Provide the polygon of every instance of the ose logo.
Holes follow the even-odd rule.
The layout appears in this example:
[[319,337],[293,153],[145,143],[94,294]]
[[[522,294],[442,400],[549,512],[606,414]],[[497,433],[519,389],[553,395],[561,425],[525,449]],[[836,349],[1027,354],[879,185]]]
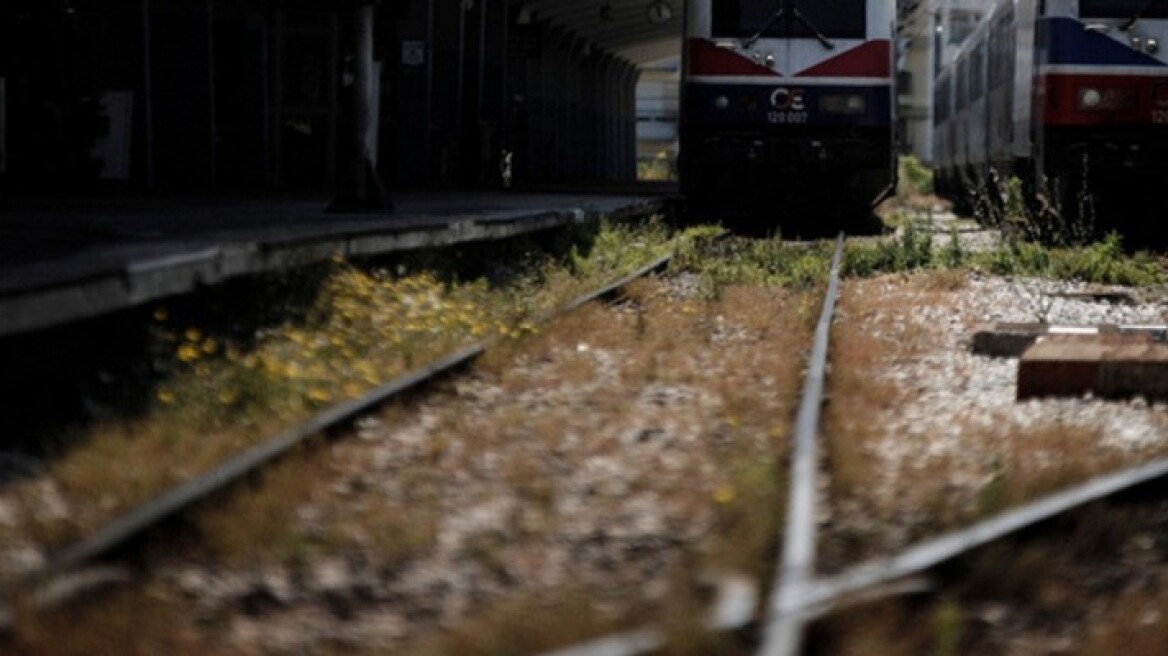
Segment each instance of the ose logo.
[[780,111],[804,111],[805,107],[803,89],[799,88],[790,89],[783,87],[779,87],[770,95],[770,101],[773,107]]

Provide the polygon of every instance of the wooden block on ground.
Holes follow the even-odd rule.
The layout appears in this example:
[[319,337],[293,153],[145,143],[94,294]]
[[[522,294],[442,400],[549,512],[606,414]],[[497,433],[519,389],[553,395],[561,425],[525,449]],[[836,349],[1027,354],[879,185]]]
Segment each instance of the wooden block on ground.
[[1020,357],[1016,394],[1016,399],[1053,396],[1081,396],[1089,392],[1100,398],[1127,398],[1141,395],[1150,400],[1168,398],[1168,345],[1147,335],[1117,332],[1092,335],[1048,335],[1037,339]]

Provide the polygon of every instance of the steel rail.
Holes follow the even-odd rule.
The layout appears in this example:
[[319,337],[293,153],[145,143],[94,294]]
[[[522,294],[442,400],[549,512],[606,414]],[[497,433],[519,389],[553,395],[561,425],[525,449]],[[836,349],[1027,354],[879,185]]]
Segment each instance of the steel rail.
[[815,564],[817,470],[817,438],[827,364],[829,338],[839,284],[839,273],[845,235],[837,236],[828,285],[821,314],[816,329],[802,396],[795,423],[794,441],[790,469],[790,487],[781,561],[776,571],[759,654],[765,656],[795,656],[801,647],[805,621],[804,609]]
[[833,606],[849,596],[916,574],[963,555],[977,548],[1077,508],[1158,480],[1168,477],[1168,458],[1161,458],[1145,464],[1098,477],[936,538],[912,546],[893,556],[856,565],[836,575],[815,581],[806,595],[804,610],[810,617],[829,613]]
[[[478,358],[498,337],[482,340],[396,378],[354,399],[334,405],[295,427],[284,431],[267,441],[241,453],[206,474],[179,485],[109,522],[90,536],[52,556],[47,564],[38,570],[0,585],[0,599],[8,601],[21,590],[46,584],[56,577],[109,553],[164,520],[208,497],[285,454],[309,438],[349,421],[405,391],[418,386]],[[666,267],[675,255],[671,253],[659,257],[622,278],[580,296],[566,304],[537,318],[537,322],[545,323],[595,300],[608,296],[629,283]],[[0,627],[11,624],[11,616],[0,607]]]
[[[907,548],[895,555],[861,563],[832,576],[817,578],[810,576],[814,555],[814,446],[826,364],[827,334],[838,285],[838,261],[841,243],[833,260],[829,291],[817,330],[802,403],[796,421],[796,454],[792,462],[793,482],[796,468],[802,480],[798,502],[793,491],[788,521],[807,525],[797,536],[789,527],[785,537],[783,565],[776,575],[776,591],[772,592],[768,621],[764,628],[767,639],[760,654],[796,655],[802,646],[802,632],[807,622],[828,614],[845,603],[885,597],[889,594],[914,594],[928,589],[927,580],[912,577],[990,543],[1086,505],[1168,477],[1168,457],[1101,476],[944,535]],[[636,656],[653,652],[665,646],[665,636],[651,627],[613,634],[544,654],[540,656]],[[742,612],[750,597],[739,592],[735,599],[724,606],[734,608],[723,621],[708,621],[708,627],[725,631],[738,630],[748,624],[748,613]],[[781,597],[785,585],[788,597]]]
[[[773,606],[780,590],[798,589],[793,603],[800,609],[810,587],[808,582],[814,561],[815,521],[815,443],[825,375],[828,337],[839,284],[839,273],[844,237],[842,232],[837,238],[823,311],[816,330],[801,402],[795,422],[796,443],[792,463],[792,486],[784,560],[771,597]],[[544,653],[539,656],[638,656],[656,651],[666,645],[664,633],[652,627],[643,627]],[[707,629],[726,632],[738,630],[751,623],[754,595],[750,587],[739,584],[736,591],[732,588],[724,591],[724,597],[713,605],[713,615],[705,624]],[[767,616],[775,619],[765,627],[769,640],[795,638],[792,649],[797,649],[805,613],[772,613]]]

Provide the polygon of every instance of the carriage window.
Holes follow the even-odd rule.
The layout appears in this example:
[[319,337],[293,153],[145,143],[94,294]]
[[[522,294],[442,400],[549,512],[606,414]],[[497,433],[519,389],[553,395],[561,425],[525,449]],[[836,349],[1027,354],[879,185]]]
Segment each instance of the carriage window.
[[810,25],[800,23],[796,20],[795,36],[804,38],[815,37],[810,30],[811,25],[829,38],[866,38],[866,2],[862,0],[803,0],[796,4]]
[[1147,0],[1080,0],[1080,18],[1121,18],[1126,19],[1135,16],[1146,19],[1168,17],[1168,0],[1161,0],[1154,2]]
[[[814,29],[830,39],[866,38],[866,0],[712,0],[712,36],[747,38],[766,28],[762,35],[765,38],[815,38]],[[780,20],[773,20],[775,15],[780,9],[785,10]]]

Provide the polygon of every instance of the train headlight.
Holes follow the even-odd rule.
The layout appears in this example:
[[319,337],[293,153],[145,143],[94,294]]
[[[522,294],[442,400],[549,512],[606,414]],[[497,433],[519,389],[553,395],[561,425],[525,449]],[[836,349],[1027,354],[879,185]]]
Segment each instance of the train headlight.
[[858,115],[866,113],[866,99],[863,95],[857,94],[828,94],[820,97],[818,103],[819,111],[823,113],[849,115]]
[[717,109],[723,110],[729,107],[730,103],[729,98],[724,95],[718,95],[714,100],[714,104]]
[[1080,111],[1121,111],[1134,109],[1138,104],[1138,93],[1136,89],[1129,87],[1080,87],[1077,91],[1077,106]]

